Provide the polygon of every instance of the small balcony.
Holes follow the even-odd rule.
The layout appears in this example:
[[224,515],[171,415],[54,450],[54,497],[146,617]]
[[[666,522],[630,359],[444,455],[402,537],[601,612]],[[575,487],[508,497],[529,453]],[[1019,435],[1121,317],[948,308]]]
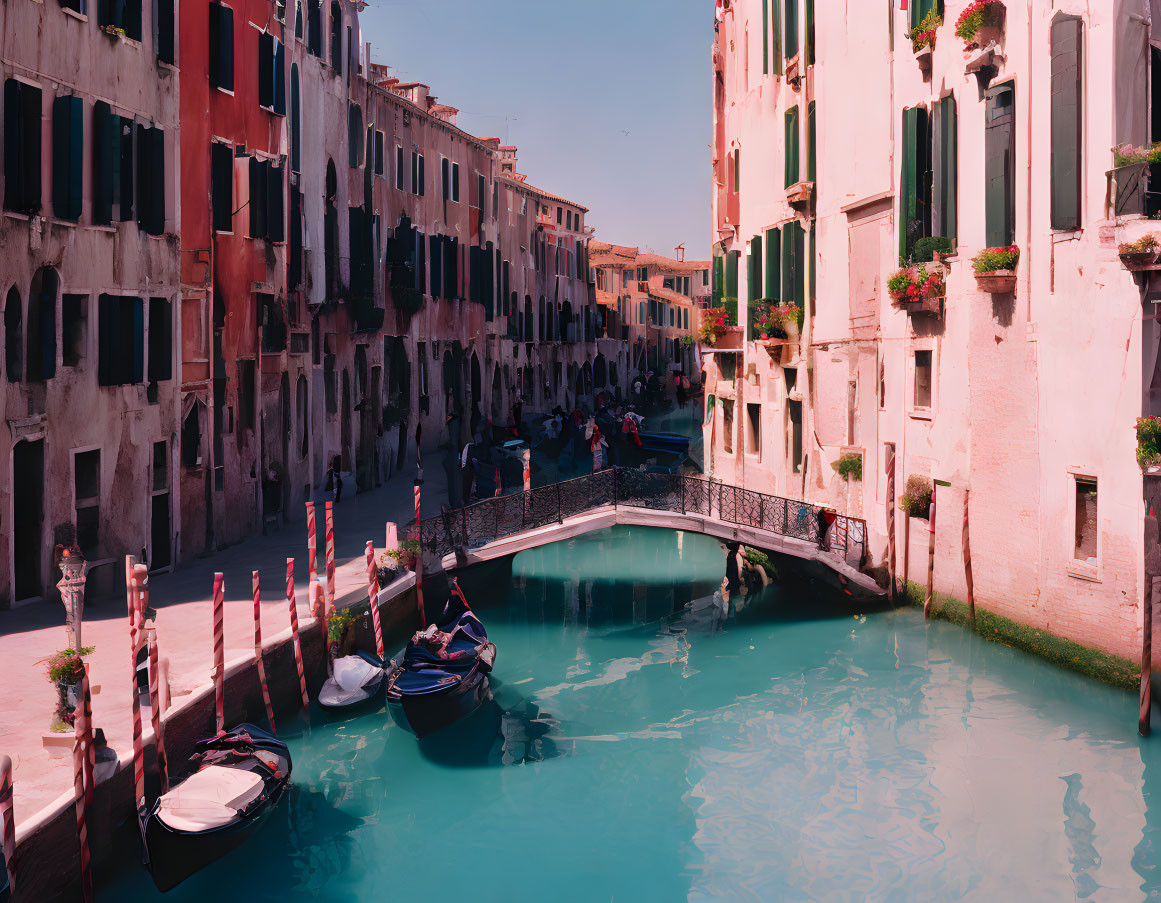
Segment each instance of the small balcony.
[[811,207],[814,194],[814,183],[810,181],[799,181],[786,188],[787,203],[793,208],[800,211],[806,211]]
[[1116,167],[1106,172],[1106,186],[1105,215],[1106,219],[1134,216],[1152,217],[1161,213],[1161,192],[1156,188],[1161,185],[1161,163],[1151,163],[1147,161],[1139,161]]

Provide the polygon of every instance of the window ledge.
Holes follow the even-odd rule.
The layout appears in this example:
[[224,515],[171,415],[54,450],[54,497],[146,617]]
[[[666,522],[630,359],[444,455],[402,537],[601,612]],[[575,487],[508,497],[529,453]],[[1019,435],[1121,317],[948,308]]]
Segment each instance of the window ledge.
[[912,409],[908,411],[908,415],[911,419],[927,421],[932,421],[934,417],[934,412],[930,409]]
[[214,90],[222,94],[227,95],[231,97],[235,97],[235,92],[231,89],[227,89],[219,86],[215,86]]
[[28,222],[33,218],[29,215],[7,210],[3,212],[5,217],[18,221]]
[[108,233],[115,233],[118,231],[117,227],[107,224],[91,224],[88,228],[96,231]]
[[1054,243],[1075,240],[1080,240],[1083,236],[1084,228],[1073,230],[1050,230]]
[[[67,7],[62,6],[61,9],[62,13],[69,17],[70,17],[82,22],[89,22],[89,16]],[[37,2],[43,2],[43,0],[37,0]]]
[[1069,576],[1078,579],[1090,582],[1099,583],[1103,582],[1100,575],[1100,565],[1091,565],[1078,561],[1072,561],[1065,566],[1065,573]]
[[52,217],[47,219],[51,225],[60,226],[71,228],[76,228],[81,225],[78,221],[74,221]]

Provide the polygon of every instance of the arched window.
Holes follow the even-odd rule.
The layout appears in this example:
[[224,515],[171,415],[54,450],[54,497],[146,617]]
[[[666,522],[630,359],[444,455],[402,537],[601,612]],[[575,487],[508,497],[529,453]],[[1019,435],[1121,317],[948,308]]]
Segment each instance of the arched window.
[[301,173],[301,102],[299,69],[297,64],[293,64],[291,68],[291,166],[292,172]]
[[342,61],[342,35],[343,19],[340,4],[336,2],[331,2],[331,63],[336,73],[341,74],[343,70]]
[[9,291],[6,299],[4,312],[5,334],[6,375],[9,382],[18,383],[23,379],[23,335],[22,300],[15,285]]
[[307,381],[304,375],[299,375],[296,388],[296,408],[297,442],[299,449],[300,457],[305,458],[308,452],[308,404]]

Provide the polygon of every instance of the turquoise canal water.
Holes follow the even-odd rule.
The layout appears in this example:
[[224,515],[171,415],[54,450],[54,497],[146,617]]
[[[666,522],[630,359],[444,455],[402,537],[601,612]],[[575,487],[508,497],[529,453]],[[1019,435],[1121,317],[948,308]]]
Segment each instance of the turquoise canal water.
[[[319,713],[293,738],[294,788],[259,837],[164,897],[172,901],[365,901],[418,899],[598,901],[755,900],[1140,900],[1161,895],[1161,737],[1143,742],[1135,734],[1135,699],[944,623],[925,624],[916,610],[866,612],[829,599],[810,586],[769,589],[732,602],[725,614],[707,598],[724,575],[722,548],[707,537],[639,528],[621,528],[517,555],[508,573],[475,573],[463,583],[498,646],[494,702],[448,734],[419,743],[380,714],[328,725]],[[102,891],[105,900],[154,899],[157,895],[144,872],[128,868]]]

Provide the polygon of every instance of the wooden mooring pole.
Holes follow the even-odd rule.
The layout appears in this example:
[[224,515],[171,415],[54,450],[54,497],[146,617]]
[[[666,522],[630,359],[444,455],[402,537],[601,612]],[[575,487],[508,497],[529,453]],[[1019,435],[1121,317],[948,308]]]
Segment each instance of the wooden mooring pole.
[[1161,573],[1161,546],[1159,546],[1158,521],[1154,509],[1150,507],[1144,521],[1144,539],[1145,579],[1143,605],[1142,644],[1139,723],[1139,731],[1142,736],[1148,736],[1150,732],[1152,640],[1153,628],[1153,579]]
[[974,583],[971,560],[969,532],[970,489],[964,489],[964,509],[962,539],[966,589],[969,614],[969,619],[974,629],[976,623],[976,618],[974,592]]
[[893,446],[887,462],[886,504],[888,567],[890,583],[889,598],[893,603],[897,598],[896,552],[895,545],[896,541],[895,512],[896,503],[895,494],[895,454]]

